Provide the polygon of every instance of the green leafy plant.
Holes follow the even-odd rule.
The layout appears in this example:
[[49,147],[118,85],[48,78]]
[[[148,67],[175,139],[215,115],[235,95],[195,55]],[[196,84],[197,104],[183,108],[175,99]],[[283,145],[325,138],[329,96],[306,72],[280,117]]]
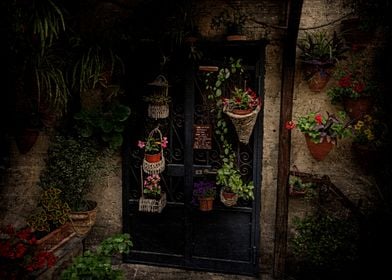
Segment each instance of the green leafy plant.
[[224,163],[221,168],[218,169],[217,174],[217,184],[221,186],[228,192],[232,192],[238,194],[239,198],[243,198],[245,200],[249,200],[254,199],[254,195],[253,191],[254,187],[253,182],[245,183],[242,179],[241,175],[238,169],[235,168],[232,162],[228,163]]
[[316,271],[340,269],[357,259],[358,253],[358,223],[353,217],[336,217],[326,213],[318,213],[301,218],[295,217],[293,221],[295,229],[295,235],[290,243],[294,256],[298,259],[305,265],[310,268],[311,267]]
[[293,175],[289,175],[289,194],[294,195],[300,194],[305,196],[310,199],[314,197],[315,195],[315,188],[317,188],[316,184],[312,182],[304,182],[302,178],[298,176]]
[[241,88],[235,87],[232,93],[230,98],[224,98],[223,105],[228,107],[228,110],[239,109],[243,110],[250,109],[254,110],[256,107],[260,105],[260,101],[259,97],[257,97],[256,93],[250,88],[243,89]]
[[127,119],[130,117],[131,109],[127,106],[123,105],[118,102],[113,102],[105,106],[91,109],[83,109],[74,115],[74,119],[76,120],[76,127],[82,137],[89,138],[94,138],[104,142],[111,150],[117,150],[123,143],[123,136],[122,134],[125,128]]
[[299,117],[297,123],[293,122],[287,124],[286,126],[289,130],[297,126],[302,133],[307,134],[314,143],[321,143],[324,141],[331,142],[336,144],[338,138],[342,138],[346,137],[351,136],[351,131],[349,127],[352,121],[345,121],[347,117],[345,112],[339,111],[337,115],[327,112],[327,117],[322,116],[320,113],[316,113],[312,112],[304,116]]
[[229,5],[229,9],[225,9],[211,19],[211,23],[210,25],[212,29],[219,30],[219,28],[224,27],[227,34],[242,34],[242,30],[245,25],[246,21],[250,19],[249,14],[241,10],[241,9],[230,6]]
[[49,232],[59,227],[69,221],[69,214],[71,210],[67,203],[61,200],[60,195],[62,190],[55,188],[51,187],[43,191],[40,196],[37,209],[35,209],[34,213],[27,217],[27,224],[36,231]]
[[167,137],[162,137],[162,141],[155,136],[157,135],[149,135],[145,138],[147,139],[144,141],[139,140],[138,143],[138,147],[142,149],[144,148],[146,153],[149,154],[155,154],[161,151],[162,148],[167,148],[167,146],[168,142]]
[[44,190],[54,186],[61,190],[60,198],[69,205],[72,211],[89,210],[89,204],[86,197],[90,190],[93,183],[103,177],[107,169],[103,167],[103,162],[99,159],[100,151],[95,143],[84,138],[61,135],[55,135],[50,144],[48,149],[48,153],[44,170],[41,172],[40,179],[38,183]]
[[81,255],[74,258],[72,264],[62,272],[61,277],[62,280],[92,279],[97,280],[115,280],[124,279],[123,270],[114,269],[112,265],[112,258],[117,254],[128,253],[131,248],[132,248],[133,244],[130,238],[129,234],[117,234],[108,238],[107,238],[99,244],[95,251],[88,250]]
[[157,105],[163,105],[167,104],[171,102],[171,98],[170,96],[166,96],[158,93],[153,93],[153,94],[146,96],[143,97],[144,101]]
[[72,88],[76,88],[81,93],[88,90],[96,88],[98,85],[106,89],[111,83],[112,78],[115,73],[120,74],[124,72],[124,67],[122,59],[109,48],[98,45],[85,46],[79,37],[76,41],[75,53],[82,53],[81,57],[77,57],[72,70]]
[[143,183],[143,192],[147,197],[148,198],[159,199],[161,196],[161,187],[159,183],[160,183],[161,178],[159,174],[152,174],[147,176]]
[[236,155],[232,147],[227,138],[228,130],[227,122],[223,115],[223,101],[224,89],[235,89],[236,84],[243,74],[244,70],[241,59],[230,58],[227,66],[220,68],[218,72],[208,73],[206,75],[206,88],[209,92],[208,99],[215,103],[216,127],[214,131],[220,143],[221,152],[220,156],[222,163],[221,167],[217,171],[217,183],[228,191],[236,193],[236,194],[246,200],[255,198],[253,192],[254,187],[252,182],[246,184],[243,180],[236,164]]
[[328,64],[333,65],[340,59],[344,58],[343,54],[348,50],[344,45],[343,39],[338,36],[335,31],[332,36],[323,31],[320,32],[305,33],[305,38],[299,40],[298,47],[301,51],[300,56],[301,60],[306,63],[317,64]]

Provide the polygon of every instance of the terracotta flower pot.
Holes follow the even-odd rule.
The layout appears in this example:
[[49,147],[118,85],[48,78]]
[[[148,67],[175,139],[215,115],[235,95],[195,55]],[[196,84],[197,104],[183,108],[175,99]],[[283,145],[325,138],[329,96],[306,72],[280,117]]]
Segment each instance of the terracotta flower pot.
[[313,92],[318,92],[322,91],[330,79],[330,75],[325,71],[318,71],[313,74],[313,75],[308,81],[308,85],[309,89]]
[[204,211],[211,211],[213,208],[214,197],[200,197],[198,198],[199,202],[199,210]]
[[254,109],[250,108],[246,109],[233,109],[232,112],[233,114],[240,115],[246,115],[251,113]]
[[370,146],[370,145],[353,142],[351,148],[353,158],[360,168],[364,174],[369,174],[374,171],[377,165],[377,162],[380,162],[380,155],[378,151],[374,148]]
[[161,159],[161,152],[154,154],[145,154],[145,157],[146,161],[151,162],[149,163],[159,162]]
[[313,157],[315,159],[318,161],[322,161],[329,153],[332,149],[334,145],[332,142],[328,142],[324,139],[325,140],[321,143],[314,143],[309,136],[310,135],[305,134],[305,137],[308,149],[309,149],[309,151]]

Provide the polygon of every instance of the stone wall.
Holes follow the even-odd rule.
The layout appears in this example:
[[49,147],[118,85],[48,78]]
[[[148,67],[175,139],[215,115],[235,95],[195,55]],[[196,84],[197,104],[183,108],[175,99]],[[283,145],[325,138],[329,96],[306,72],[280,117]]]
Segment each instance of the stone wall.
[[[272,267],[274,244],[275,206],[276,198],[278,141],[279,137],[279,115],[281,91],[282,37],[284,33],[281,28],[276,28],[285,24],[285,1],[268,1],[247,0],[230,2],[241,2],[243,9],[248,10],[256,20],[267,24],[261,25],[251,21],[246,29],[248,39],[256,39],[267,38],[269,42],[266,49],[265,93],[263,107],[263,147],[261,195],[261,215],[260,268],[263,273],[271,272]],[[20,154],[11,138],[11,165],[8,169],[5,184],[0,191],[0,218],[3,223],[11,223],[23,224],[26,215],[35,205],[35,199],[39,191],[36,183],[43,165],[49,138],[46,133],[41,133],[37,143],[30,152],[24,155]],[[349,198],[355,201],[367,195],[373,182],[371,177],[364,176],[353,162],[350,153],[350,140],[340,141],[338,145],[324,161],[318,162],[312,159],[306,147],[303,135],[295,129],[292,133],[291,165],[296,165],[300,171],[329,175],[334,184],[341,188]],[[119,155],[107,160],[114,162],[117,169],[98,185],[94,187],[91,198],[97,201],[99,205],[97,222],[87,240],[86,245],[93,246],[106,237],[122,230],[122,192],[121,159]],[[298,61],[295,82],[293,119],[309,111],[334,112],[340,108],[330,104],[325,91],[318,93],[311,92],[302,76],[299,62]],[[347,12],[340,6],[339,1],[315,0],[304,0],[301,28],[299,36],[303,36],[306,28],[323,25],[338,19]],[[199,0],[197,17],[200,30],[203,36],[213,39],[220,39],[222,34],[210,28],[211,17],[219,13],[227,2],[222,0]],[[290,210],[290,218],[302,210],[291,205]],[[338,23],[324,27],[329,30],[338,29]],[[327,87],[331,85],[331,80]]]

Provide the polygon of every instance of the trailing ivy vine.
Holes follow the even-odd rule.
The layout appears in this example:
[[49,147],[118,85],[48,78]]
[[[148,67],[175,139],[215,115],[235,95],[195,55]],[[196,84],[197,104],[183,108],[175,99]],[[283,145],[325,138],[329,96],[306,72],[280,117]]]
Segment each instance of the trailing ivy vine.
[[222,67],[216,72],[208,72],[205,76],[205,81],[206,89],[208,92],[208,99],[212,101],[215,105],[214,112],[215,114],[216,124],[214,132],[217,138],[220,143],[222,166],[217,172],[217,184],[220,185],[228,191],[234,192],[244,199],[247,200],[254,198],[253,189],[253,181],[246,185],[242,180],[240,172],[238,169],[236,159],[236,154],[231,143],[227,140],[228,128],[227,122],[223,114],[223,98],[225,94],[235,88],[235,86],[242,82],[242,77],[245,71],[242,65],[242,60],[238,59],[230,58],[227,66]]

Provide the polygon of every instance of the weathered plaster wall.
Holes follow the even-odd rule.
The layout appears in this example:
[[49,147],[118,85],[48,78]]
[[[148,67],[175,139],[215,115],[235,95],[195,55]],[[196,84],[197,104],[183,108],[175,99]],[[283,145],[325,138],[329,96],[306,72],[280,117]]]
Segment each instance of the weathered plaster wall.
[[[276,190],[277,184],[277,163],[279,130],[279,115],[281,91],[281,82],[282,30],[270,27],[266,28],[256,23],[250,23],[246,29],[248,38],[254,40],[267,37],[269,43],[266,48],[265,83],[265,92],[263,108],[264,121],[263,126],[263,145],[261,199],[261,257],[260,264],[261,271],[266,273],[271,272],[273,259]],[[24,155],[20,154],[11,138],[11,165],[7,172],[8,176],[1,190],[0,203],[1,212],[0,219],[5,223],[15,222],[22,224],[25,216],[35,205],[34,199],[39,191],[36,185],[40,171],[43,165],[48,142],[48,136],[42,133],[36,144],[28,154]],[[329,175],[334,183],[344,191],[348,197],[354,201],[367,194],[372,183],[372,178],[362,175],[357,166],[353,163],[350,152],[350,140],[342,140],[339,144],[324,161],[320,162],[313,160],[308,152],[303,136],[299,131],[293,130],[292,137],[291,164],[298,166],[299,171]],[[107,179],[95,187],[90,197],[98,201],[99,207],[97,222],[87,240],[87,245],[93,245],[112,233],[121,231],[122,226],[122,202],[121,159],[118,155],[108,160],[115,162],[117,169]],[[310,111],[333,112],[340,108],[331,105],[324,91],[319,93],[314,93],[309,90],[301,74],[300,64],[297,63],[294,98],[293,119]],[[338,1],[316,0],[304,0],[301,28],[309,28],[333,21],[346,12],[340,6]],[[247,0],[239,1],[244,8],[249,10],[257,20],[276,26],[284,24],[285,20],[284,1],[267,1]],[[214,39],[219,39],[221,35],[210,28],[211,17],[219,13],[228,2],[221,0],[212,1],[206,0],[201,0],[196,2],[200,9],[198,20],[202,35]],[[290,203],[290,218],[298,212],[298,204]],[[329,29],[338,28],[338,24],[325,27]],[[303,36],[305,30],[301,30],[299,36]],[[331,86],[332,80],[327,86]]]

